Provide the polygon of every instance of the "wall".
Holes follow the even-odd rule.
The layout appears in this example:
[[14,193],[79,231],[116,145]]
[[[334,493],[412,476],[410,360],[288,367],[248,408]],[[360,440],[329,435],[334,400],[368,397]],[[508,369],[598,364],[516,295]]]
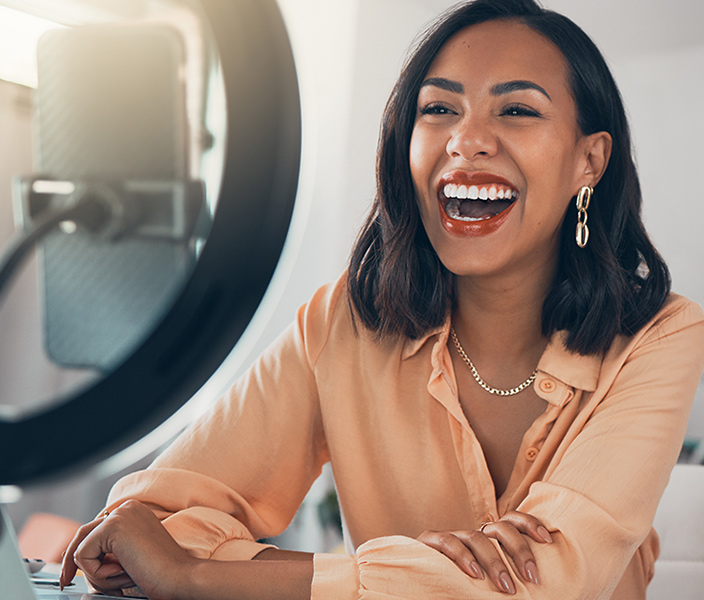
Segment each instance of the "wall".
[[[697,106],[704,93],[704,82],[698,74],[704,73],[704,38],[699,43],[626,57],[613,65],[630,113],[644,197],[644,220],[653,241],[667,261],[671,271],[674,291],[704,305],[704,238],[701,227],[704,220],[704,204],[697,193],[699,175],[704,163],[704,150],[700,141],[704,138],[704,117]],[[704,440],[704,380],[700,384],[690,417],[687,434],[692,439]]]

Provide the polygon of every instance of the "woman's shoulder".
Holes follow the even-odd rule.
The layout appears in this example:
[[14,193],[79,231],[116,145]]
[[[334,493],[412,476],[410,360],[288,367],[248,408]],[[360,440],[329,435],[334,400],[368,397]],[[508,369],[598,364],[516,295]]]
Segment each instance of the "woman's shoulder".
[[385,355],[401,354],[407,341],[404,336],[380,336],[365,325],[360,318],[356,317],[354,309],[349,300],[347,278],[345,271],[335,280],[321,286],[314,292],[309,301],[299,309],[297,324],[305,343],[311,364],[316,364],[323,353],[333,353],[337,360],[346,355],[370,354],[381,353]]
[[308,301],[299,308],[298,315],[298,321],[300,326],[310,333],[315,333],[319,335],[329,328],[332,322],[341,318],[349,318],[350,310],[347,298],[346,274],[342,273],[337,279],[327,282],[316,289]]
[[629,356],[645,351],[656,350],[670,356],[676,355],[678,347],[692,355],[700,355],[704,358],[704,314],[700,305],[685,297],[671,292],[667,297],[659,311],[652,317],[650,321],[632,336],[618,336],[606,355],[605,362],[621,363],[627,360]]
[[338,333],[335,337],[339,337],[341,332],[344,337],[349,337],[355,332],[355,325],[347,298],[346,272],[336,279],[317,288],[306,303],[299,308],[296,320],[296,330],[303,340],[310,362],[314,364],[323,350],[327,346],[333,329]]
[[643,330],[643,335],[659,335],[663,333],[670,334],[681,329],[694,326],[700,330],[704,324],[704,313],[701,306],[695,302],[685,297],[673,292],[671,292],[667,297],[663,305]]

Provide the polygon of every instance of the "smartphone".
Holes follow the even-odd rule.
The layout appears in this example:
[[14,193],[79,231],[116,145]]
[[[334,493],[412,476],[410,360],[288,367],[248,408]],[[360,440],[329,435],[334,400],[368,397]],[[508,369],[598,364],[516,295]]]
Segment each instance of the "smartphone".
[[[38,87],[36,93],[35,174],[54,180],[113,186],[118,191],[125,182],[147,189],[185,181],[188,174],[188,134],[184,69],[184,45],[179,33],[164,24],[113,24],[80,26],[46,32],[37,46]],[[37,246],[41,286],[44,346],[51,361],[65,367],[88,368],[109,371],[127,357],[153,329],[178,294],[195,263],[193,244],[186,236],[178,239],[146,233],[137,227],[129,234],[111,237],[69,226],[55,229]],[[163,201],[162,195],[146,193],[136,196],[148,215],[150,202]]]

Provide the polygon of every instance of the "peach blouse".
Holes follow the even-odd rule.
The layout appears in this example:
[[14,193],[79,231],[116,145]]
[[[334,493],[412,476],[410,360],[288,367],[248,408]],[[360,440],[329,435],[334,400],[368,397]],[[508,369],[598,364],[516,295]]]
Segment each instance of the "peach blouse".
[[[331,461],[351,554],[315,554],[312,593],[313,600],[505,598],[488,580],[469,579],[451,560],[414,539],[424,530],[473,529],[514,509],[534,514],[552,533],[554,544],[531,543],[542,576],[540,585],[526,583],[516,574],[517,598],[642,600],[659,550],[652,525],[655,510],[681,446],[692,400],[704,366],[704,319],[700,306],[673,294],[653,320],[632,338],[619,337],[605,355],[583,357],[565,351],[560,333],[554,336],[540,361],[534,387],[546,407],[525,434],[508,486],[498,500],[482,450],[461,408],[447,342],[450,322],[420,339],[377,339],[360,324],[355,334],[343,279],[319,290],[299,312],[296,320],[204,417],[187,429],[147,470],[128,475],[115,485],[107,502],[110,508],[132,497],[152,505],[174,538],[196,556],[227,560],[250,559],[265,547],[254,540],[279,534],[287,527],[325,462]],[[503,555],[510,572],[516,573],[510,560]]]

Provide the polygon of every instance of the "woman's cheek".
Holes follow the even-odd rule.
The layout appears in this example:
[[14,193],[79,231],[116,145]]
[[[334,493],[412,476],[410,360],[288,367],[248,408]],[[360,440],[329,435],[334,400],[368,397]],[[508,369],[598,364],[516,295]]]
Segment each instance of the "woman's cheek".
[[426,141],[422,133],[414,131],[411,141],[409,152],[411,173],[416,194],[427,191],[429,187],[431,176],[435,162],[434,154],[430,146]]

